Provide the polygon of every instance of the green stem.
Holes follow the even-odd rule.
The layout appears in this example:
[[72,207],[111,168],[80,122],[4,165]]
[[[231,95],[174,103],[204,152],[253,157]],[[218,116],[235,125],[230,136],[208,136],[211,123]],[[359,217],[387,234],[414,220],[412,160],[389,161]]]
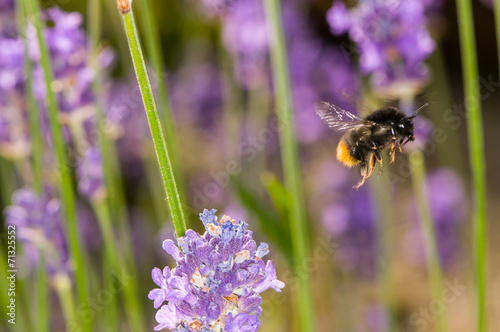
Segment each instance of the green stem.
[[64,273],[60,273],[54,277],[54,287],[59,298],[65,321],[66,325],[66,329],[69,331],[73,329],[79,325],[73,325],[77,322],[76,307],[71,288],[71,281],[69,277]]
[[[111,217],[108,206],[105,201],[101,202],[93,202],[92,206],[97,215],[99,224],[104,240],[106,254],[109,265],[107,268],[112,270],[114,275],[115,273],[123,286],[125,301],[125,310],[133,331],[146,331],[142,317],[142,311],[140,305],[141,302],[138,296],[136,278],[128,269],[125,264],[125,260],[117,253],[117,246],[114,239],[113,228],[111,221]],[[114,298],[118,296],[118,294],[113,294]]]
[[145,168],[146,180],[154,210],[156,219],[160,229],[163,223],[168,219],[168,209],[165,205],[162,196],[162,189],[157,184],[159,183],[161,176],[160,172],[158,171],[156,157],[150,142],[145,139],[141,147],[143,164]]
[[49,294],[49,285],[50,285],[49,281],[47,268],[45,260],[42,256],[38,268],[36,282],[38,287],[37,288],[37,322],[36,320],[37,331],[44,332],[49,331],[50,323],[50,306],[46,305],[50,301]]
[[[43,193],[43,158],[44,150],[42,133],[40,129],[40,122],[41,124],[40,113],[34,96],[33,83],[33,65],[31,61],[24,61],[26,76],[26,90],[29,126],[30,130],[32,149],[33,189],[40,197]],[[50,321],[50,308],[47,304],[49,301],[49,282],[48,273],[45,260],[42,255],[40,260],[37,272],[36,285],[37,283],[36,292],[37,314],[36,318],[38,331],[43,332],[49,331]],[[18,29],[24,41],[24,53],[25,59],[29,59],[28,46],[28,41],[26,35],[26,29],[27,27],[25,1],[18,1],[18,19],[20,23]]]
[[466,104],[469,151],[469,159],[472,178],[474,205],[473,215],[474,239],[474,259],[476,283],[477,319],[477,332],[487,332],[487,309],[487,220],[486,205],[486,169],[483,134],[480,90],[478,79],[478,68],[476,52],[476,45],[471,0],[457,0],[457,10],[464,82],[465,106]]
[[[424,156],[420,150],[415,150],[409,153],[410,164],[412,176],[413,185],[418,206],[421,223],[421,228],[423,232],[424,244],[428,269],[433,297],[435,299],[439,299],[443,293],[443,275],[440,262],[433,220],[429,204],[429,199],[426,188],[426,174]],[[448,326],[447,311],[445,306],[444,309],[438,312],[438,317],[439,331],[446,332],[449,330]]]
[[[110,277],[116,274],[122,284],[127,283],[124,289],[125,298],[126,302],[125,309],[133,331],[140,331],[145,329],[142,320],[142,311],[138,305],[140,302],[137,291],[137,286],[135,282],[130,282],[120,277],[123,275],[130,279],[136,279],[127,277],[132,274],[129,270],[126,264],[126,259],[127,255],[118,255],[117,251],[118,245],[114,235],[111,214],[109,208],[109,199],[107,197],[93,199],[91,203],[93,209],[96,213],[105,248],[107,269],[111,270]],[[90,144],[86,140],[83,124],[81,121],[74,121],[70,123],[71,134],[74,140],[81,143],[87,142],[84,144],[78,144],[78,147],[86,146]],[[117,306],[118,302],[116,298],[118,294],[114,294],[110,304],[110,316],[108,321],[112,323],[112,314],[117,310],[112,306]],[[80,156],[86,152],[82,149],[77,150]],[[102,118],[98,122],[105,121]],[[126,245],[130,248],[130,242]],[[101,141],[103,140],[101,135]]]
[[[290,79],[288,69],[288,62],[279,0],[264,0],[266,15],[274,41],[271,45],[270,50],[272,69],[275,85],[275,97],[278,116],[284,128],[280,132],[281,152],[285,183],[286,188],[290,193],[289,210],[291,235],[295,268],[299,268],[306,260],[309,254],[309,242],[305,214],[303,191],[298,156],[298,149],[294,127],[294,115],[291,97]],[[316,331],[314,312],[313,292],[309,274],[304,274],[299,278],[298,293],[299,297],[295,302],[297,306],[296,311],[299,322],[299,331]]]
[[[88,300],[87,289],[86,266],[84,263],[82,246],[79,241],[76,212],[75,207],[75,200],[70,175],[65,148],[65,144],[62,129],[58,120],[59,110],[55,94],[52,90],[53,74],[50,61],[49,53],[42,34],[42,25],[40,19],[41,16],[38,1],[34,0],[28,0],[26,10],[27,18],[31,18],[36,29],[38,45],[40,49],[41,61],[47,93],[47,101],[50,126],[55,152],[56,160],[59,167],[60,181],[58,181],[58,185],[60,197],[63,203],[62,208],[67,225],[70,249],[72,255],[74,259],[75,267],[76,284],[78,289],[79,296],[82,306],[86,307]],[[80,325],[84,331],[91,331],[91,321],[83,319]]]
[[238,160],[239,156],[238,151],[238,147],[240,140],[240,133],[242,132],[243,118],[242,110],[243,102],[243,94],[240,86],[235,78],[236,73],[232,61],[231,56],[222,44],[221,38],[218,39],[217,46],[217,51],[219,55],[219,66],[222,72],[223,99],[224,116],[224,120],[226,131],[226,148],[228,160],[233,159]]
[[[389,181],[385,178],[372,176],[370,186],[371,193],[376,203],[378,213],[376,230],[377,236],[377,281],[381,302],[387,313],[387,321],[388,331],[395,332],[399,330],[398,327],[397,314],[394,309],[394,298],[397,291],[394,288],[394,284],[391,272],[391,268],[393,260],[393,255],[394,249],[392,245],[394,243],[393,232],[395,225],[393,212],[393,207]],[[384,159],[387,160],[387,154],[384,154]]]
[[495,23],[496,31],[497,47],[498,65],[500,71],[500,0],[494,0],[494,9]]
[[[139,11],[140,19],[144,33],[146,53],[151,63],[154,73],[158,90],[160,112],[162,116],[162,124],[165,129],[164,134],[166,138],[167,147],[170,154],[173,169],[176,176],[177,180],[182,179],[182,168],[180,167],[177,141],[175,125],[169,99],[168,88],[165,78],[163,63],[163,51],[161,45],[157,22],[151,6],[151,0],[142,0],[139,2]],[[183,185],[177,186],[182,198]]]
[[[40,127],[41,120],[40,117],[40,113],[34,96],[33,83],[33,65],[31,61],[24,61],[26,76],[26,85],[27,106],[29,117],[29,124],[32,148],[33,174],[33,188],[38,195],[42,195],[43,185],[43,152],[44,154],[43,138]],[[18,11],[20,12],[19,19],[20,23],[19,30],[24,42],[24,55],[27,60],[29,58],[28,47],[28,41],[26,35],[27,22],[26,21],[26,12],[24,1],[19,1]]]
[[[133,254],[130,244],[131,238],[125,203],[124,192],[122,181],[118,156],[113,140],[109,136],[106,130],[106,118],[103,110],[104,108],[99,93],[102,89],[102,81],[98,75],[92,83],[92,88],[96,99],[97,117],[97,126],[99,134],[99,145],[104,173],[106,190],[108,194],[107,198],[111,212],[115,220],[120,231],[120,238],[125,249],[125,256],[130,270],[134,272],[136,271]],[[89,53],[94,61],[91,64],[96,72],[98,71],[96,60],[101,31],[101,11],[100,0],[91,0],[89,3],[89,19]]]
[[[143,57],[132,9],[123,10],[123,7],[121,11],[129,47],[135,70],[144,104],[159,164],[165,189],[177,236],[180,237],[184,236],[186,231],[186,225],[181,203],[175,180],[171,163],[158,114],[153,92],[149,79],[145,62]],[[120,2],[126,1],[124,0],[117,0]]]

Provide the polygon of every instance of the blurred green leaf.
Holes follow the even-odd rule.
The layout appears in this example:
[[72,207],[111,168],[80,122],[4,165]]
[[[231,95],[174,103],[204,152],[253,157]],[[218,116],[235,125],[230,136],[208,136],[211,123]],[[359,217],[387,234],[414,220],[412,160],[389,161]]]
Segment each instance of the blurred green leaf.
[[283,185],[277,178],[274,173],[267,171],[262,173],[261,177],[261,181],[264,187],[271,198],[274,205],[280,214],[280,218],[284,225],[288,217],[287,210],[287,203],[290,199],[290,195],[286,189]]
[[246,186],[237,178],[233,177],[231,180],[233,190],[243,206],[249,211],[255,214],[260,225],[260,229],[277,245],[284,256],[290,261],[292,260],[291,251],[291,247],[289,230],[282,226],[286,222],[281,219],[280,214],[272,210],[263,202],[259,196]]

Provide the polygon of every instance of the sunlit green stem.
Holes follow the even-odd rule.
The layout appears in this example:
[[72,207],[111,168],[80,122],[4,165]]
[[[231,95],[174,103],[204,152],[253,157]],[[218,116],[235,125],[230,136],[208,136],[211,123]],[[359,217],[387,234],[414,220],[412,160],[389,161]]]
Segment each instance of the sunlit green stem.
[[76,327],[77,321],[76,307],[72,291],[71,280],[66,273],[57,273],[53,278],[54,288],[58,296],[60,301],[64,319],[66,324],[66,330],[70,331]]
[[182,169],[180,165],[175,125],[169,98],[168,87],[166,81],[166,76],[164,75],[163,58],[163,53],[158,26],[154,13],[151,7],[151,0],[142,0],[138,3],[139,9],[140,21],[145,39],[146,54],[151,63],[154,73],[155,82],[158,90],[159,108],[162,119],[162,124],[164,127],[164,133],[175,176],[177,180],[179,192],[182,198],[183,188],[182,183],[178,184],[182,179]]
[[[110,134],[106,125],[106,119],[103,105],[99,92],[102,91],[102,81],[98,74],[92,83],[92,87],[96,100],[97,116],[96,116],[99,135],[99,146],[102,158],[106,190],[108,195],[107,198],[113,219],[116,220],[119,235],[118,237],[124,251],[124,256],[131,271],[135,273],[136,269],[131,246],[131,239],[130,230],[125,203],[124,190],[121,175],[119,162],[115,144]],[[88,18],[89,24],[89,54],[91,54],[92,66],[97,73],[99,69],[96,62],[99,43],[101,32],[101,11],[100,0],[91,0],[89,3],[89,13],[91,13]]]
[[494,9],[496,33],[497,47],[497,52],[499,71],[500,69],[500,0],[494,0]]
[[470,168],[472,173],[472,183],[474,204],[473,215],[474,239],[474,259],[476,286],[477,332],[484,332],[488,330],[487,324],[488,318],[487,293],[488,295],[487,280],[487,223],[486,202],[487,198],[486,187],[486,167],[483,134],[481,102],[476,51],[475,30],[474,30],[472,5],[470,0],[457,0],[457,8],[464,84],[465,102],[467,117]]
[[[26,8],[27,17],[31,20],[35,27],[38,44],[40,51],[41,61],[47,93],[47,102],[50,126],[54,147],[56,160],[58,165],[58,172],[60,176],[58,183],[59,192],[62,203],[62,207],[64,218],[66,222],[69,240],[70,251],[74,259],[76,284],[82,306],[86,306],[88,301],[86,270],[83,257],[83,252],[78,234],[77,219],[75,207],[75,199],[71,181],[62,129],[58,119],[59,115],[59,109],[55,94],[52,90],[53,74],[48,50],[43,37],[40,11],[38,1],[34,0],[28,0]],[[82,320],[81,327],[83,331],[91,331],[91,324],[90,320]]]
[[[429,199],[426,187],[426,174],[424,156],[420,150],[413,150],[409,155],[414,191],[418,206],[419,215],[421,222],[421,228],[423,232],[424,244],[426,255],[428,273],[430,278],[432,294],[434,299],[440,299],[443,293],[443,275],[440,262],[434,224],[429,204]],[[438,314],[438,319],[439,331],[444,332],[449,331],[446,304],[443,304],[443,310],[439,310]]]
[[[41,128],[40,110],[38,109],[33,90],[33,65],[31,61],[24,61],[26,76],[26,93],[28,113],[28,117],[32,148],[31,146],[33,177],[33,189],[40,197],[43,193],[43,161],[44,149]],[[37,272],[36,285],[36,298],[37,308],[36,312],[37,330],[41,332],[49,331],[50,317],[50,306],[46,305],[49,301],[49,279],[45,260],[42,256],[40,260]],[[24,1],[18,1],[18,15],[20,36],[23,37],[25,50],[24,53],[25,59],[29,59],[28,46],[28,41],[26,35],[27,26],[25,3]]]
[[[26,91],[27,105],[29,117],[29,124],[32,148],[31,148],[33,168],[33,188],[38,195],[42,195],[43,183],[43,157],[44,149],[40,123],[41,123],[40,114],[34,95],[33,86],[33,65],[31,61],[24,61],[26,76]],[[27,24],[24,5],[25,1],[20,1],[18,8],[22,15],[18,15],[20,23],[19,27],[20,35],[23,37],[25,49],[24,55],[27,60],[29,58],[28,47],[28,41],[26,37],[26,32]]]
[[[393,212],[393,207],[389,179],[388,177],[371,177],[370,189],[377,207],[376,211],[378,211],[376,227],[377,239],[377,281],[380,295],[380,300],[387,314],[386,321],[389,332],[399,332],[398,325],[394,302],[395,294],[393,275],[391,273],[391,267],[393,262],[394,250],[392,245],[394,242],[394,231],[396,227]],[[387,154],[384,154],[384,159],[387,160]]]
[[[140,306],[140,297],[138,296],[137,287],[136,276],[129,270],[125,264],[125,259],[119,255],[117,246],[114,239],[114,236],[109,209],[105,201],[96,201],[92,203],[93,208],[97,215],[100,229],[104,239],[105,249],[109,264],[108,268],[112,270],[117,277],[119,282],[123,285],[123,289],[125,301],[125,309],[126,315],[131,325],[133,331],[145,331],[146,329],[142,317],[142,309]],[[113,294],[114,299],[115,301],[118,294]]]
[[[279,0],[264,0],[266,14],[269,24],[273,42],[270,46],[272,69],[275,87],[275,96],[277,112],[283,128],[280,133],[282,164],[286,187],[290,194],[289,208],[290,224],[294,260],[296,268],[303,265],[309,254],[309,243],[306,222],[303,192],[298,155],[298,148],[295,133],[293,104],[292,106],[290,81],[281,11]],[[296,313],[299,323],[299,330],[305,332],[316,330],[314,314],[314,303],[310,274],[303,274],[298,280],[298,297],[295,301],[296,305]]]
[[[129,44],[130,51],[143,100],[144,105],[155,147],[156,153],[160,168],[165,189],[177,236],[180,237],[185,235],[186,225],[181,203],[175,180],[174,174],[160,122],[153,93],[142,52],[132,10],[131,7],[122,7],[120,9],[125,27],[126,34]],[[117,1],[122,5],[125,0]]]

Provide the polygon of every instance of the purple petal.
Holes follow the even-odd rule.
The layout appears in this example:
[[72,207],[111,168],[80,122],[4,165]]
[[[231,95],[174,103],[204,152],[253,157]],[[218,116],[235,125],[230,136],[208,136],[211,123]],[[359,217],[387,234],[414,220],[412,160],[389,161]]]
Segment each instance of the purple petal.
[[179,249],[172,240],[168,239],[164,241],[162,245],[163,249],[169,254],[174,257],[175,260],[177,261],[181,260],[182,256],[182,254]]

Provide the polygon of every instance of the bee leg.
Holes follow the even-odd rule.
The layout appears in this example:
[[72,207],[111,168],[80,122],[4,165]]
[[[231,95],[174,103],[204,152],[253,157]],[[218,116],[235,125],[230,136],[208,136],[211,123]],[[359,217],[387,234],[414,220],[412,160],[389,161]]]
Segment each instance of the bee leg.
[[390,154],[390,164],[394,163],[395,159],[396,145],[394,142],[390,147],[389,156]]
[[400,153],[402,153],[402,148],[403,142],[405,138],[403,137],[398,143],[397,147],[398,147]]
[[[382,172],[383,166],[383,159],[379,149],[377,147],[373,149],[373,152],[376,159],[376,161],[378,161],[380,165],[380,169],[379,174],[383,173]],[[374,142],[373,144],[375,144]]]
[[352,188],[357,189],[363,185],[367,178],[368,178],[372,175],[376,162],[375,155],[372,153],[369,158],[368,163],[364,162],[361,167],[360,171],[363,178],[360,181],[357,185]]
[[376,161],[375,154],[372,153],[369,158],[367,174],[367,178],[371,176],[373,173],[376,163]]

